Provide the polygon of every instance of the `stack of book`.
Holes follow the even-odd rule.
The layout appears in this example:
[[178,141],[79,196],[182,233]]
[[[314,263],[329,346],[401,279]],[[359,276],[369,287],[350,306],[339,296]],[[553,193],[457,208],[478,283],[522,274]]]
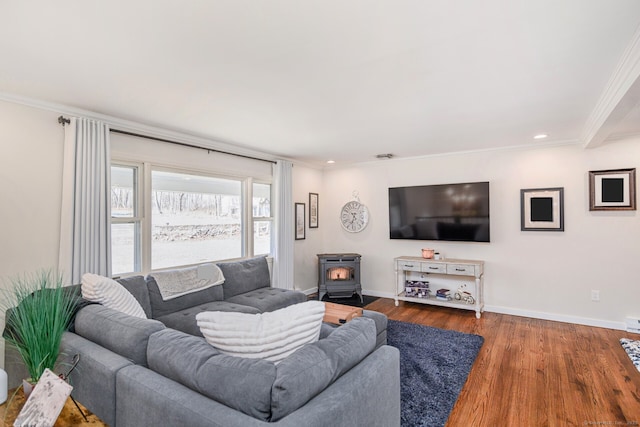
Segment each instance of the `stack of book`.
[[443,288],[436,291],[436,299],[446,301],[448,301],[452,299],[450,290],[445,288]]
[[429,288],[429,282],[425,281],[411,281],[407,280],[405,283],[405,296],[411,297],[422,298],[428,298],[430,293]]

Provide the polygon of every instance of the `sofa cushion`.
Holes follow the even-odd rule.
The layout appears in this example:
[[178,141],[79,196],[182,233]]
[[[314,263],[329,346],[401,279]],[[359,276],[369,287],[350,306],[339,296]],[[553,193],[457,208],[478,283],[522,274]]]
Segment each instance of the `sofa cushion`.
[[309,298],[302,292],[269,287],[264,287],[225,299],[226,301],[246,306],[254,307],[261,312],[274,311],[295,304],[306,302]]
[[271,389],[276,376],[276,369],[274,364],[265,360],[240,358],[224,355],[208,344],[201,338],[170,329],[166,329],[152,335],[149,341],[148,350],[149,368],[229,407],[233,408],[253,417],[266,421],[270,417]]
[[75,333],[104,347],[142,366],[147,366],[147,342],[151,334],[165,328],[161,322],[150,319],[137,318],[97,304],[91,304],[78,311],[75,321]]
[[192,307],[202,304],[203,302],[218,301],[223,300],[223,290],[221,286],[213,286],[200,291],[191,293],[165,301],[163,299],[157,284],[153,276],[148,274],[145,279],[147,283],[153,318],[157,318]]
[[308,301],[303,303],[293,305],[276,311],[258,314],[249,314],[230,312],[203,312],[196,315],[197,322],[207,342],[223,353],[235,356],[249,358],[260,358],[276,362],[280,361],[304,345],[318,340],[325,309],[324,303],[317,301]]
[[201,312],[208,311],[227,311],[254,314],[259,313],[259,310],[253,307],[241,305],[226,301],[214,301],[187,308],[183,310],[156,318],[166,326],[186,333],[192,335],[203,337],[202,333],[197,324],[196,315]]
[[225,281],[222,287],[224,291],[224,300],[228,299],[234,296],[260,288],[269,287],[271,284],[270,275],[266,257],[262,256],[239,261],[220,263],[217,264],[224,274]]
[[131,293],[138,302],[144,311],[147,318],[152,318],[152,313],[149,296],[147,285],[143,276],[139,275],[128,277],[115,280],[122,285],[125,289]]
[[81,289],[83,298],[89,301],[98,303],[110,308],[132,316],[143,318],[147,318],[146,314],[141,306],[133,295],[119,283],[112,279],[102,276],[90,273],[85,273],[82,277]]
[[363,317],[359,317],[338,328],[326,338],[311,344],[306,345],[280,362],[277,366],[277,376],[272,387],[271,421],[277,421],[299,408],[331,384],[338,378],[357,364],[375,349],[376,341],[376,328],[373,320]]

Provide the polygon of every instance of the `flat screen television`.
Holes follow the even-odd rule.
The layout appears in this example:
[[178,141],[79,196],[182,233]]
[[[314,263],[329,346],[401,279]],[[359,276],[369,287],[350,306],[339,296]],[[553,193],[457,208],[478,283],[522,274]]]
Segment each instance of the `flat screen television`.
[[490,242],[489,182],[484,182],[430,185],[389,188],[389,215],[390,239],[434,240],[449,241],[482,242]]

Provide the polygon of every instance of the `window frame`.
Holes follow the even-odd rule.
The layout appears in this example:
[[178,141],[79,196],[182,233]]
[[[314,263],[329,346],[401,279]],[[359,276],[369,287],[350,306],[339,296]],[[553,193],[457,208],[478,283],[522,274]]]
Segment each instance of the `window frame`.
[[[196,175],[206,177],[239,181],[241,190],[240,216],[241,220],[241,258],[236,258],[209,260],[205,262],[219,262],[256,256],[254,252],[255,221],[269,221],[271,225],[269,253],[260,255],[272,255],[274,237],[273,233],[275,220],[274,215],[274,196],[273,181],[261,178],[218,173],[213,171],[148,162],[136,162],[112,158],[110,166],[131,167],[137,167],[137,186],[136,197],[138,204],[138,211],[134,218],[139,223],[138,240],[134,245],[134,264],[136,271],[123,273],[119,275],[146,274],[152,272],[152,229],[153,225],[152,210],[152,171],[158,171],[181,174]],[[253,183],[270,185],[270,217],[253,217],[253,187]],[[117,223],[132,223],[132,218],[117,218],[112,216],[110,226]],[[186,264],[163,268],[162,269],[187,267],[194,264]]]
[[[141,182],[143,182],[144,164],[142,163],[127,161],[114,161],[112,160],[110,164],[110,174],[113,167],[129,168],[134,170],[133,185],[133,216],[121,217],[110,216],[110,229],[115,224],[134,224],[134,257],[133,261],[134,271],[130,272],[122,272],[116,273],[124,275],[134,273],[141,270],[143,264],[142,257],[144,241],[143,235],[145,212],[143,192],[144,188]],[[111,241],[110,243],[110,251],[113,247]],[[110,191],[112,190],[113,186],[111,186]]]
[[[252,237],[248,239],[251,243],[251,252],[252,256],[267,255],[271,255],[274,245],[274,233],[273,235],[275,220],[274,215],[274,207],[273,203],[274,199],[274,190],[272,182],[266,182],[265,180],[251,179],[247,182],[251,192],[248,198],[249,210],[251,213],[251,228],[249,236]],[[266,217],[256,216],[253,215],[253,189],[254,184],[268,185],[270,188],[270,216]],[[255,251],[255,229],[256,231],[255,222],[270,222],[270,244],[269,253],[265,254],[256,254]]]

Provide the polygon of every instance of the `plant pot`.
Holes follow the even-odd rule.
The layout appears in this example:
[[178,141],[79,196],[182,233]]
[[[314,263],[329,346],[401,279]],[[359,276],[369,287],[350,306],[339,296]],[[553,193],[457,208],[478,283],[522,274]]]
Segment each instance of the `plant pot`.
[[432,259],[434,255],[434,249],[422,249],[422,257],[426,259]]
[[30,378],[26,379],[23,379],[22,384],[25,400],[29,398],[29,396],[37,384]]

